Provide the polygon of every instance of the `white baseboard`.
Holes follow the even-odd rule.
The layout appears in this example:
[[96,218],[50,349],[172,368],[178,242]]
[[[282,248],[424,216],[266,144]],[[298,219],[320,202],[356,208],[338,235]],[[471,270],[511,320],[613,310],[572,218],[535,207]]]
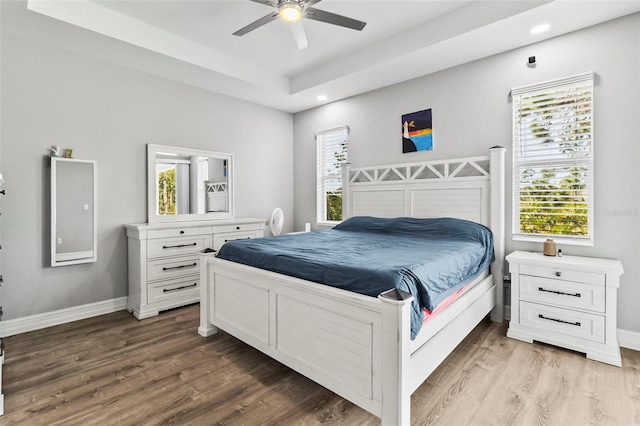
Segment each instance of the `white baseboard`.
[[629,349],[640,351],[640,333],[621,329],[618,329],[617,332],[618,339],[620,346]]
[[126,308],[127,297],[112,299],[69,308],[25,317],[7,320],[3,320],[0,325],[0,338],[37,330],[44,328],[67,323],[96,316],[123,310]]

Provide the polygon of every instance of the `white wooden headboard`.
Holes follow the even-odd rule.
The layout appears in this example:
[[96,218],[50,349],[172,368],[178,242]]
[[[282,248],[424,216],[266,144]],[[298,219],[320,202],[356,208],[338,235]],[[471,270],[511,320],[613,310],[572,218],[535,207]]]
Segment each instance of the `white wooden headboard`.
[[496,307],[492,313],[492,320],[503,321],[503,285],[505,208],[504,165],[505,147],[492,147],[489,156],[453,159],[391,165],[355,168],[346,165],[343,170],[343,216],[410,217],[428,218],[437,217],[451,217],[473,221],[489,227],[493,231],[496,260],[492,266],[492,272],[498,291]]

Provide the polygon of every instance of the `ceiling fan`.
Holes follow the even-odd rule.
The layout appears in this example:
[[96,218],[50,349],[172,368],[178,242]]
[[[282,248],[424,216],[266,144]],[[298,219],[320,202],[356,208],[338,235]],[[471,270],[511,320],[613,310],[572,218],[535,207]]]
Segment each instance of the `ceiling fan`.
[[290,23],[293,34],[299,49],[303,49],[307,47],[308,43],[305,31],[300,20],[304,18],[336,25],[343,27],[360,31],[365,27],[366,22],[361,21],[311,7],[322,0],[249,0],[254,2],[263,4],[275,8],[276,10],[233,33],[236,36],[242,36],[280,17],[282,19]]

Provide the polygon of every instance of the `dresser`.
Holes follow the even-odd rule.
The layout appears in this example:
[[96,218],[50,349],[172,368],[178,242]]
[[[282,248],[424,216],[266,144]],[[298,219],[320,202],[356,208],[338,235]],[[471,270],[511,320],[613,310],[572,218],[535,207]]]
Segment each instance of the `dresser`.
[[549,257],[539,253],[516,251],[506,257],[511,275],[511,319],[507,333],[508,337],[531,343],[535,340],[585,353],[588,358],[621,367],[620,349],[617,338],[616,312],[617,306],[617,291],[623,270],[622,263],[618,260],[575,256]]
[[125,225],[128,239],[128,291],[127,310],[139,319],[155,316],[161,311],[197,302],[200,296],[200,283],[199,274],[200,252],[208,247],[216,251],[225,243],[234,240],[262,237],[264,233],[265,219],[245,218],[243,219],[225,219],[206,221],[195,221],[168,223],[138,224]]

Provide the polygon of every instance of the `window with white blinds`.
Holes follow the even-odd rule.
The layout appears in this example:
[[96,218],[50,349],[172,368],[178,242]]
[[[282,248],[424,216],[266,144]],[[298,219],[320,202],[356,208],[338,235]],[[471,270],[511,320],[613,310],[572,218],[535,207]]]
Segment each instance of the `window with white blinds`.
[[316,132],[317,154],[317,223],[336,223],[342,221],[342,165],[347,159],[347,142],[349,129],[345,126]]
[[593,245],[593,74],[592,72],[520,88],[512,89],[513,108],[513,239],[518,240],[539,241],[551,237],[562,243]]

